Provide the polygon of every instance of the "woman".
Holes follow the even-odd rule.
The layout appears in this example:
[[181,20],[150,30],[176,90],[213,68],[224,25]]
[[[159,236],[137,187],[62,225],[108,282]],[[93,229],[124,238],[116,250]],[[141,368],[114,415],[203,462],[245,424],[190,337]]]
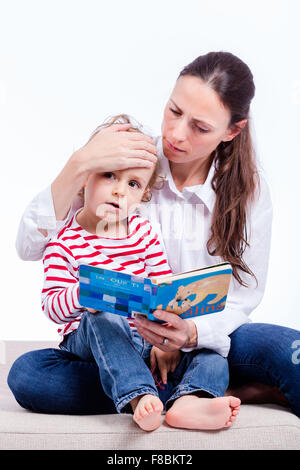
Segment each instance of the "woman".
[[[135,320],[138,331],[147,341],[165,351],[202,349],[206,348],[228,358],[234,395],[241,398],[243,402],[274,402],[289,406],[296,415],[300,416],[300,370],[292,360],[292,344],[300,335],[296,330],[274,325],[250,323],[249,315],[262,299],[265,286],[270,245],[272,210],[268,188],[256,165],[249,127],[249,110],[255,89],[251,72],[241,60],[229,53],[219,52],[200,56],[182,70],[165,109],[162,127],[162,137],[154,140],[125,132],[126,124],[95,133],[86,145],[73,154],[51,186],[37,196],[28,207],[21,222],[16,247],[21,258],[33,260],[41,259],[46,243],[70,218],[78,207],[77,193],[89,172],[120,169],[126,166],[148,166],[159,156],[166,181],[164,188],[153,192],[151,210],[146,208],[152,223],[159,222],[171,269],[175,272],[185,271],[227,260],[233,265],[233,276],[225,311],[187,322],[167,312],[157,312],[157,316],[172,325],[168,327],[144,320]],[[30,352],[17,359],[10,372],[8,382],[18,402],[25,408],[50,413],[111,413],[116,411],[108,398],[99,392],[100,384],[95,364],[81,361],[75,356],[57,349]],[[195,419],[200,398],[196,396],[183,397],[167,422],[178,427],[191,427],[189,423]]]

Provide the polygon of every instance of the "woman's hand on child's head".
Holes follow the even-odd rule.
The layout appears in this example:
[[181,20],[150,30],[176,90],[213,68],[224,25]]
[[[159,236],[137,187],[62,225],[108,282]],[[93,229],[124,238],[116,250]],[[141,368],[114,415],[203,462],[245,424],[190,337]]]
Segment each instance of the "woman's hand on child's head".
[[167,376],[168,372],[174,372],[174,371],[179,363],[181,358],[181,351],[165,352],[154,346],[153,346],[151,350],[150,357],[150,364],[151,370],[153,373],[158,366],[162,380],[165,385],[167,382]]
[[87,143],[76,152],[79,160],[87,172],[106,171],[112,171],[125,169],[135,167],[144,167],[151,168],[157,162],[157,150],[152,138],[139,132],[126,132],[132,126],[128,123],[125,124],[114,124],[101,129],[93,135]]

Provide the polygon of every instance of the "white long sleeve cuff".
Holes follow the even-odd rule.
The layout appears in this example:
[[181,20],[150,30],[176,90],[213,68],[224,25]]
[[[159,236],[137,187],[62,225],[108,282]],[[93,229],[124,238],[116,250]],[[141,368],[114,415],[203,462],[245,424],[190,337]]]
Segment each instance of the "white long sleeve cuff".
[[226,306],[226,308],[221,312],[207,315],[200,317],[190,318],[195,324],[197,329],[198,341],[196,348],[183,348],[182,352],[189,352],[195,349],[199,349],[206,348],[214,351],[224,357],[228,356],[230,348],[230,334],[242,325],[251,321],[245,313]]

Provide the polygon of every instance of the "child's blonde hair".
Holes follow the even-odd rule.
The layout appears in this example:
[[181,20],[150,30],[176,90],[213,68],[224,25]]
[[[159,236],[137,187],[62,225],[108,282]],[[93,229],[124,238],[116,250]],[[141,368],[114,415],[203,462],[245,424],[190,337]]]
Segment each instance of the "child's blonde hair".
[[[128,123],[132,126],[125,132],[140,132],[142,135],[147,133],[142,131],[143,126],[127,114],[120,114],[108,118],[100,125],[94,130],[88,141],[88,142],[102,129],[110,126],[114,124],[124,124]],[[153,173],[142,198],[142,202],[148,202],[151,200],[152,196],[151,188],[156,189],[162,189],[165,179],[164,177],[158,174],[158,162],[154,166]],[[78,195],[84,199],[84,187],[79,191]]]

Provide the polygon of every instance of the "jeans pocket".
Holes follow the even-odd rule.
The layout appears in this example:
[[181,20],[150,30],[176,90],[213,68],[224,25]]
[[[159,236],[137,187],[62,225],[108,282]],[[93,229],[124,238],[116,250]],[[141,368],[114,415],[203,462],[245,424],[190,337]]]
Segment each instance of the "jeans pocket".
[[62,350],[68,351],[69,353],[69,348],[67,347],[69,338],[73,336],[76,332],[78,330],[74,330],[63,337],[63,340],[59,343],[58,347]]

